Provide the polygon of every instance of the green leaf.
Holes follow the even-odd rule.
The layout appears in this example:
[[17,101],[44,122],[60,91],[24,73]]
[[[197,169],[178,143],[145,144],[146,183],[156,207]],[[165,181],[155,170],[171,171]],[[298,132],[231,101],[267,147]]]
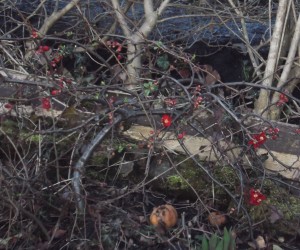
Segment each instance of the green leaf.
[[225,248],[223,248],[223,239],[219,241],[215,249],[216,250],[225,250]]
[[156,47],[155,45],[154,50],[158,50],[157,49],[162,47],[163,45],[164,44],[160,41],[157,41],[156,43]]
[[117,152],[120,153],[124,150],[124,146],[123,145],[119,145],[117,149]]
[[209,242],[209,250],[215,250],[217,246],[218,240],[218,238],[216,234],[213,234],[210,239]]
[[170,64],[168,60],[168,56],[165,54],[163,55],[159,57],[158,56],[157,63],[158,67],[162,69],[163,70],[167,70],[169,68]]
[[226,227],[224,229],[223,244],[224,248],[223,246],[223,250],[229,250],[229,248],[231,236]]
[[148,89],[149,88],[151,83],[149,82],[147,83],[145,83],[143,84],[144,88]]
[[144,91],[145,95],[145,96],[149,96],[150,95],[150,91],[151,90],[147,89]]
[[150,85],[150,88],[151,92],[156,91],[158,90],[158,86],[154,84],[153,83],[151,87]]
[[204,238],[203,236],[202,241],[201,250],[209,250],[208,242],[205,236]]

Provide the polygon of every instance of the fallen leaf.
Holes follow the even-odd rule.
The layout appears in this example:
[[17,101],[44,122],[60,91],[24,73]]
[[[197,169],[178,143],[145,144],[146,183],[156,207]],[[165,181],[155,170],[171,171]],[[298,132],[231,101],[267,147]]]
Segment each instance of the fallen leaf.
[[211,225],[217,227],[222,225],[226,223],[226,217],[225,215],[218,212],[211,212],[208,217],[208,221],[209,221]]
[[207,85],[210,85],[216,83],[216,82],[221,80],[221,78],[217,70],[216,70],[210,65],[203,65],[203,68],[206,73],[205,81]]
[[264,238],[261,236],[259,236],[255,239],[258,249],[261,249],[266,248],[266,244]]
[[272,250],[284,250],[282,248],[277,245],[273,244],[273,246]]

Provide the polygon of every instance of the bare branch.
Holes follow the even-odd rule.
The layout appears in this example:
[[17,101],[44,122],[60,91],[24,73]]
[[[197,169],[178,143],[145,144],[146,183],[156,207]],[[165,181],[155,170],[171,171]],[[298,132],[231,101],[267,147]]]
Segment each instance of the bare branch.
[[118,0],[111,0],[113,6],[115,10],[115,13],[122,30],[123,30],[124,35],[128,38],[130,37],[131,33],[129,29],[128,25],[125,19],[123,11],[122,11]]
[[246,45],[247,51],[249,55],[251,62],[259,78],[261,78],[262,74],[261,69],[260,71],[259,66],[252,50],[250,44],[250,42],[248,34],[246,25],[244,16],[242,12],[237,8],[232,0],[227,0],[234,9],[237,14],[241,19],[242,30],[244,38]]
[[153,29],[155,25],[157,22],[159,16],[167,6],[167,5],[169,2],[169,0],[164,0],[161,4],[157,11],[153,11],[153,5],[152,1],[144,0],[144,4],[145,16],[146,20],[145,21],[140,28],[138,32],[142,34],[145,37],[147,37]]
[[[271,86],[273,81],[274,73],[276,68],[277,58],[279,50],[279,46],[283,32],[284,26],[284,22],[289,1],[284,0],[280,0],[277,12],[276,21],[273,34],[271,40],[270,51],[269,51],[267,63],[264,75],[264,79],[261,85],[267,86]],[[269,98],[270,92],[262,89],[259,97],[255,104],[255,109],[256,113],[260,114],[265,110],[269,103]],[[269,114],[265,113],[262,115],[265,117]]]
[[112,123],[105,126],[89,144],[86,148],[86,149],[77,162],[74,167],[74,171],[72,181],[72,183],[76,197],[76,201],[79,212],[83,212],[84,210],[84,204],[80,194],[81,194],[81,178],[82,174],[84,171],[84,167],[86,162],[94,150],[96,146],[100,143],[111,129],[122,120],[122,116],[121,115],[117,115],[114,119]]

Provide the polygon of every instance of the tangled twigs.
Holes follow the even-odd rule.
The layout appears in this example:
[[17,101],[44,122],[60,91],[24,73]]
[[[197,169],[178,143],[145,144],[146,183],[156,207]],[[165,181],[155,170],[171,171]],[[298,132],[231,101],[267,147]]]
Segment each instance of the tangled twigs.
[[75,195],[76,202],[78,211],[81,213],[84,211],[84,201],[81,196],[81,175],[83,171],[84,173],[84,166],[87,160],[90,156],[95,148],[104,138],[111,129],[122,120],[122,116],[120,115],[116,115],[113,120],[112,123],[110,123],[103,128],[97,135],[87,146],[84,152],[75,165],[73,174],[72,183]]

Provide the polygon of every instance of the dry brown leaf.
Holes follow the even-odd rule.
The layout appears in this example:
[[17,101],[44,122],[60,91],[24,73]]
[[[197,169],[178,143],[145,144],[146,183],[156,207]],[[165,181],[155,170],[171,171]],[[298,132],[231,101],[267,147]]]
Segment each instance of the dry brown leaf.
[[210,65],[203,65],[203,69],[206,73],[205,81],[207,85],[210,85],[216,83],[216,82],[221,80],[221,78],[217,70],[216,70]]
[[217,227],[222,225],[226,223],[226,217],[225,215],[218,212],[211,212],[208,216],[208,220],[211,225]]

